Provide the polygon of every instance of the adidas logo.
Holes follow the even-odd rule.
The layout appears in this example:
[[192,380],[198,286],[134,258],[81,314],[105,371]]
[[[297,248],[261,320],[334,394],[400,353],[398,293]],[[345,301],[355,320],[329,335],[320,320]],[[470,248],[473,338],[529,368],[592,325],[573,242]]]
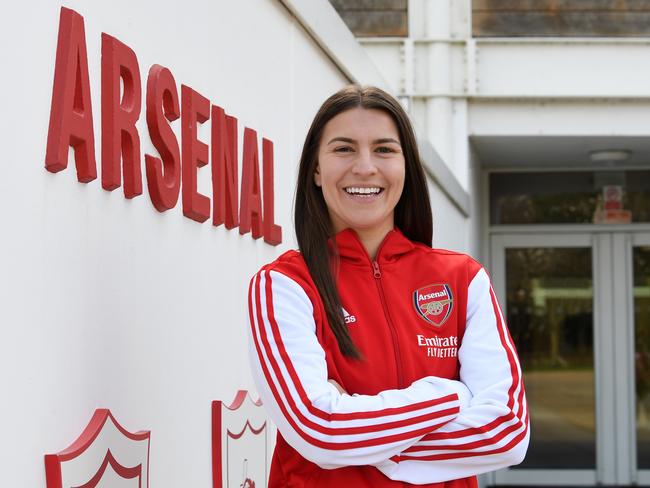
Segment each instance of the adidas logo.
[[356,318],[354,315],[350,315],[343,307],[342,310],[344,318],[345,323],[348,324],[356,322]]

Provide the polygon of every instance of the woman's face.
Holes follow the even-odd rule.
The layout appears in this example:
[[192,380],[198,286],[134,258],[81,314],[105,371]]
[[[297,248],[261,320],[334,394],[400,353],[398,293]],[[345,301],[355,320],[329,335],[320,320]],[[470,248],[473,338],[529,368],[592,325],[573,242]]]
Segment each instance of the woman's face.
[[325,125],[318,152],[318,162],[314,177],[315,184],[321,187],[334,231],[338,232],[348,227],[358,232],[370,231],[387,232],[394,227],[394,210],[403,190],[405,175],[405,163],[397,127],[390,115],[378,109],[353,108],[336,115]]

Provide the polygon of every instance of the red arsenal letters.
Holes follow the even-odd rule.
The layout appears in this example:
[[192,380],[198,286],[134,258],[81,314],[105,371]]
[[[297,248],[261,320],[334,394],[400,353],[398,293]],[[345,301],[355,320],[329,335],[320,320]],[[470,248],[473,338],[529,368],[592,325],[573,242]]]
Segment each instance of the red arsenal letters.
[[161,158],[146,154],[145,161],[148,189],[152,201],[156,209],[161,212],[173,208],[176,204],[179,196],[181,179],[180,173],[181,169],[180,151],[177,139],[168,122],[172,122],[180,117],[180,107],[176,83],[172,74],[168,69],[158,65],[153,65],[150,70],[147,82],[146,109],[146,116],[147,124],[152,143],[159,153]]
[[[144,158],[148,192],[155,208],[162,213],[176,206],[182,185],[182,209],[185,216],[199,222],[205,222],[211,215],[213,226],[224,225],[228,230],[238,226],[241,235],[250,232],[253,238],[263,237],[268,244],[276,245],[282,242],[282,228],[274,222],[273,160],[273,143],[267,139],[262,139],[263,178],[260,184],[259,151],[256,131],[246,127],[244,133],[241,192],[238,196],[238,132],[237,119],[188,86],[182,84],[180,99],[176,82],[169,69],[156,64],[150,68],[146,85],[146,119],[149,136],[160,157],[146,154]],[[86,183],[97,178],[92,111],[84,22],[83,16],[64,6],[61,10],[45,164],[46,169],[55,173],[67,167],[69,146],[73,148],[78,181]],[[103,189],[111,191],[123,185],[125,198],[134,198],[143,192],[140,141],[136,123],[140,117],[142,102],[142,86],[137,56],[131,48],[112,36],[102,33],[101,62],[101,119],[102,123],[101,180]],[[197,190],[198,171],[210,161],[212,168],[212,200]],[[211,119],[210,147],[198,138],[198,124],[206,123]],[[170,123],[181,117],[181,148]]]
[[62,7],[60,19],[50,118],[45,163],[46,169],[53,172],[61,171],[67,167],[68,147],[72,146],[74,150],[78,181],[86,183],[97,178],[95,155],[91,100],[83,17],[73,11]]

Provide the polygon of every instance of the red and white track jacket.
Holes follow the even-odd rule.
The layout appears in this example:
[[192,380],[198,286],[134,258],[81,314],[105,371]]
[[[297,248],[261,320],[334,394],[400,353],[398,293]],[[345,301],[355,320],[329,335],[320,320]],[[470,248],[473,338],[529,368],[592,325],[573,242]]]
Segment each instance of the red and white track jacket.
[[[438,487],[476,487],[476,475],[522,462],[529,442],[529,422],[521,371],[514,346],[485,270],[469,256],[412,243],[397,228],[388,233],[372,262],[354,231],[347,229],[335,235],[340,257],[337,284],[349,333],[364,359],[356,361],[343,356],[329,327],[324,308],[301,254],[291,250],[263,268],[252,278],[249,290],[251,368],[260,395],[279,432],[271,468],[269,487],[301,486],[404,486],[401,482]],[[341,394],[328,380],[336,380],[349,394]]]

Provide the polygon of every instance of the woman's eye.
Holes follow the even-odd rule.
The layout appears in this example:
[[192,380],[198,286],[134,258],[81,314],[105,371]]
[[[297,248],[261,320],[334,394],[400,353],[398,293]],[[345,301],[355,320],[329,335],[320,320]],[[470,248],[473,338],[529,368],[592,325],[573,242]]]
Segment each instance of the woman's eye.
[[391,153],[395,152],[392,148],[383,146],[377,148],[376,151],[382,153]]
[[333,151],[338,152],[351,152],[352,150],[352,148],[348,146],[340,146],[342,147],[338,147]]

